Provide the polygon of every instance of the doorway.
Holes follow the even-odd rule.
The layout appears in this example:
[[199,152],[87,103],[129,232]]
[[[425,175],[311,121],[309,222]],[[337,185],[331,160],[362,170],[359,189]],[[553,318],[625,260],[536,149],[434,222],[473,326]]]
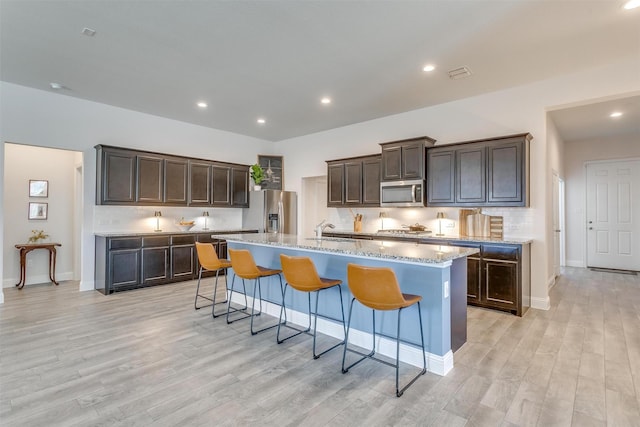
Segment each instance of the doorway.
[[640,160],[622,160],[618,161],[591,162],[586,164],[586,201],[587,267],[597,268],[635,271],[640,270]]

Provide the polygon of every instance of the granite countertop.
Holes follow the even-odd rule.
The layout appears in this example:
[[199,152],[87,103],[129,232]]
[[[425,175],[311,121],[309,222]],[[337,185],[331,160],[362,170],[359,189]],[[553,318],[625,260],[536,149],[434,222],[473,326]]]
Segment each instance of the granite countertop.
[[205,230],[192,228],[191,230],[187,231],[178,231],[180,230],[172,231],[148,232],[128,232],[124,231],[116,232],[98,232],[94,233],[95,236],[106,237],[128,237],[151,236],[173,235],[184,234],[226,234],[249,233],[254,233],[258,230],[249,230],[245,229],[237,230]]
[[419,244],[411,242],[362,240],[343,238],[324,237],[320,239],[310,238],[294,235],[270,233],[254,233],[250,234],[236,234],[220,236],[230,242],[248,243],[260,245],[333,253],[354,256],[385,259],[408,263],[433,264],[448,266],[452,260],[478,253],[478,249],[452,246],[442,246],[426,244]]
[[405,234],[401,234],[385,232],[376,232],[372,233],[362,232],[357,233],[352,231],[344,230],[327,230],[327,233],[332,234],[342,234],[346,236],[359,235],[377,238],[386,238],[384,237],[394,238],[413,239],[417,241],[424,239],[432,239],[443,240],[455,245],[455,242],[491,243],[518,244],[528,244],[532,243],[532,239],[513,237],[504,237],[500,239],[495,238],[483,237],[457,236],[451,236],[447,235],[443,236],[436,236],[435,234],[427,232],[414,234],[410,233]]

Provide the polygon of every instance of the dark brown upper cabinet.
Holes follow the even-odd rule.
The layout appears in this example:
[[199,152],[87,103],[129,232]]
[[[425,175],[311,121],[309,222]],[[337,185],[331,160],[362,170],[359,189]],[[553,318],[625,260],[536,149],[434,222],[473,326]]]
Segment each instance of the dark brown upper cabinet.
[[229,207],[248,207],[249,165],[230,164],[171,155],[97,145],[97,183],[96,204],[133,205],[167,205]]
[[107,147],[97,146],[97,173],[96,204],[134,204],[136,200],[136,153],[131,151],[118,149],[112,149]]
[[235,165],[231,167],[231,207],[249,207],[249,199],[248,195],[249,189],[249,166],[244,166]]
[[435,140],[426,136],[404,140],[389,142],[380,144],[382,148],[382,181],[389,181],[411,179],[424,179],[425,175],[425,149],[434,145]]
[[207,162],[189,161],[189,206],[207,206],[211,205],[212,189],[212,164]]
[[380,202],[380,183],[381,155],[373,155],[328,161],[328,166],[327,174],[328,178],[327,187],[327,206],[332,207],[340,207],[347,206],[351,207],[362,206],[379,206]]
[[163,201],[165,204],[178,205],[187,205],[188,201],[188,160],[179,158],[164,158],[164,196]]
[[429,148],[427,152],[427,181],[428,185],[427,206],[471,206],[475,207],[492,206],[518,206],[523,207],[529,205],[529,145],[532,138],[529,133],[472,141]]

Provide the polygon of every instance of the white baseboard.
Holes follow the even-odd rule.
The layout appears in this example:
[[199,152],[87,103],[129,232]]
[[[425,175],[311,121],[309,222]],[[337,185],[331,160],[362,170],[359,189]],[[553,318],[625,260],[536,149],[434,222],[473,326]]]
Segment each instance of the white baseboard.
[[[427,371],[443,376],[453,369],[454,364],[453,353],[450,349],[444,357],[426,352]],[[420,349],[401,342],[400,349],[400,361],[421,368],[423,363]],[[344,331],[341,324],[322,318],[318,318],[317,328],[318,332],[340,340],[344,339]],[[378,336],[376,340],[376,353],[395,359],[396,355],[396,340]],[[350,331],[349,344],[365,348],[371,348],[372,335],[355,329]],[[305,313],[287,309],[287,322],[306,328],[309,323],[309,316]],[[263,312],[275,317],[279,317],[281,309],[279,305],[268,302],[263,302]],[[232,302],[244,305],[244,298],[242,294],[234,293]],[[252,304],[252,298],[247,295],[248,305]]]
[[[27,275],[27,279],[24,286],[28,286],[34,284],[50,283],[50,279],[48,275],[44,274],[40,275]],[[56,277],[55,277],[58,282],[70,280],[73,280],[74,276],[73,272],[65,272],[63,273],[56,273]],[[2,287],[7,288],[15,287],[16,283],[20,282],[17,276],[16,278],[12,278],[4,279]]]
[[543,298],[538,298],[532,297],[531,300],[531,308],[533,308],[543,310],[549,310],[550,308],[550,301],[549,297]]
[[95,283],[92,279],[91,281],[80,281],[79,290],[80,291],[90,291],[95,290]]
[[4,294],[2,290],[0,290],[0,304],[3,304],[4,302]]
[[556,278],[555,274],[548,278],[547,283],[547,289],[549,290],[554,286],[556,282]]
[[565,265],[568,267],[572,267],[585,268],[586,266],[583,260],[566,260]]

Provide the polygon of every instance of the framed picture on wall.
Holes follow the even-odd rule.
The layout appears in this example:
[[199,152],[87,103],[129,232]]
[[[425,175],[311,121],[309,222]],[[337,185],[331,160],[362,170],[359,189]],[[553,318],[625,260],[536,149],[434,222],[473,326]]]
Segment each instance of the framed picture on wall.
[[281,190],[284,188],[283,177],[283,156],[276,156],[258,155],[258,163],[263,169],[265,174],[265,178],[261,185],[263,189],[272,189]]
[[29,207],[28,220],[46,220],[48,216],[48,203],[30,202]]
[[48,197],[48,180],[29,180],[29,197],[37,197],[44,198]]

